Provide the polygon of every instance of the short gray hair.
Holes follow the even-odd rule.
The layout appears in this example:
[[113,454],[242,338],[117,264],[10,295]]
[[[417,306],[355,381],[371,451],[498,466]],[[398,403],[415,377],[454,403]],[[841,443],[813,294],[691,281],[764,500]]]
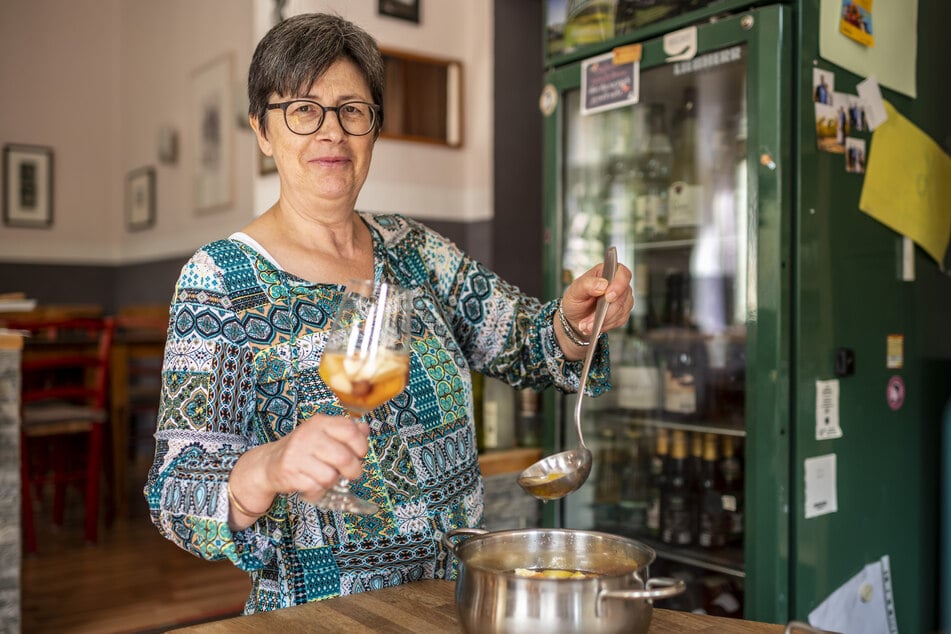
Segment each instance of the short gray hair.
[[385,71],[383,59],[375,39],[359,26],[337,15],[318,13],[308,13],[289,18],[272,27],[257,45],[250,64],[248,79],[249,115],[259,122],[262,133],[266,136],[266,107],[271,94],[294,95],[309,88],[333,63],[341,59],[348,59],[354,63],[364,76],[370,89],[372,101],[379,106],[375,135],[378,135],[383,123],[383,92],[385,81]]

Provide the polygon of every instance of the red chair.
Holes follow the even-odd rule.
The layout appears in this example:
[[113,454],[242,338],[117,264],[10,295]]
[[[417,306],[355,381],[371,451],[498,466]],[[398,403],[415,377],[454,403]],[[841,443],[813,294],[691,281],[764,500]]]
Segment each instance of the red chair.
[[87,542],[97,542],[104,430],[108,417],[109,363],[115,328],[113,318],[75,318],[58,321],[30,322],[10,326],[28,331],[21,368],[22,374],[21,456],[22,502],[25,550],[32,553],[36,551],[33,499],[35,493],[41,494],[46,483],[53,483],[53,522],[62,525],[64,517],[66,484],[78,480],[84,482],[84,535]]

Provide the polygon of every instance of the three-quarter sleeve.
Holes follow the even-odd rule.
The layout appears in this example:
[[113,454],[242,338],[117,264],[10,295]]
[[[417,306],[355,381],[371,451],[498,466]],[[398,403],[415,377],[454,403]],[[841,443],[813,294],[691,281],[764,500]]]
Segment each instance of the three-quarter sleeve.
[[[538,299],[528,296],[464,253],[453,242],[421,226],[422,238],[418,246],[418,256],[423,262],[422,268],[431,273],[429,280],[447,311],[457,341],[473,369],[506,382],[517,389],[528,387],[542,389],[551,385],[564,392],[576,392],[580,384],[581,361],[566,360],[554,334],[553,315],[557,308],[557,299],[542,304]],[[606,334],[602,336],[597,344],[586,391],[597,396],[610,388],[610,365]]]

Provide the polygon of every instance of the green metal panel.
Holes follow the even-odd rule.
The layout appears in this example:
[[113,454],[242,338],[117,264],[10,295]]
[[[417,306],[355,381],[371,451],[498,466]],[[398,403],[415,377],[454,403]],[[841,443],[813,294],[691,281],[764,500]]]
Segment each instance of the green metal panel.
[[747,574],[745,616],[758,621],[784,622],[788,619],[790,562],[788,516],[790,489],[788,481],[789,431],[789,355],[791,286],[790,281],[790,189],[792,180],[791,113],[788,103],[791,58],[790,32],[791,9],[777,6],[752,11],[755,21],[750,37],[750,117],[751,215],[755,220],[756,246],[749,251],[756,259],[749,269],[756,272],[756,295],[751,301],[748,330],[746,493]]
[[[889,555],[899,629],[905,633],[935,630],[939,428],[941,407],[951,392],[948,379],[936,380],[942,364],[947,372],[948,344],[940,344],[951,305],[951,284],[919,250],[916,260],[917,281],[902,282],[899,273],[901,237],[857,208],[864,175],[845,173],[843,155],[817,151],[811,90],[813,67],[834,71],[836,92],[855,94],[857,83],[863,79],[818,57],[818,0],[800,4],[797,120],[800,143],[798,159],[795,278],[797,294],[793,340],[795,425],[792,464],[794,565],[792,616],[803,618],[833,591],[871,562]],[[886,90],[883,96],[927,129],[949,131],[946,114],[934,105],[947,103],[947,80],[921,82],[922,77],[933,73],[933,59],[949,60],[946,31],[929,26],[949,23],[949,8],[943,0],[919,0],[919,55],[944,49],[943,56],[925,55],[919,75],[921,95],[914,101]],[[839,415],[844,434],[842,439],[816,441],[816,380],[834,379],[833,356],[838,347],[855,351],[855,375],[840,378]],[[804,459],[834,452],[837,462],[838,512],[810,519],[804,519]],[[904,368],[886,368],[886,338],[892,334],[904,335]],[[901,408],[894,412],[885,401],[888,382],[895,375],[904,381],[907,396]],[[944,326],[938,326],[933,315],[944,315]],[[871,143],[870,133],[852,133]]]
[[[698,34],[699,53],[745,43],[748,68],[747,97],[749,117],[748,165],[751,235],[757,244],[750,251],[749,271],[755,271],[752,299],[747,318],[747,434],[746,617],[782,623],[788,616],[789,551],[788,546],[789,409],[788,404],[790,309],[790,251],[789,203],[791,165],[788,82],[791,54],[788,32],[791,10],[780,5],[749,10],[701,27]],[[545,78],[559,96],[556,108],[544,121],[544,217],[546,229],[543,266],[545,296],[557,296],[564,290],[561,283],[562,207],[560,188],[563,116],[560,95],[580,87],[580,65],[576,62],[551,70]],[[550,392],[545,395],[546,436],[544,440],[547,453],[560,447],[556,430],[564,427],[562,396]],[[643,41],[642,71],[665,62],[661,39]],[[542,511],[545,526],[560,525],[558,505],[548,503]],[[611,46],[628,42],[612,41]]]

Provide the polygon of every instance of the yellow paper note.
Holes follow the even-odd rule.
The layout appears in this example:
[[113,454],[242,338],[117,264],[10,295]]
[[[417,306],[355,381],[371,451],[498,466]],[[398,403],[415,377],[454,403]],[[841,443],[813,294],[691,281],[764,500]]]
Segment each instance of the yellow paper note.
[[888,120],[875,129],[872,137],[867,168],[859,206],[861,210],[898,232],[912,239],[941,265],[951,237],[951,158],[925,133],[885,102]]

